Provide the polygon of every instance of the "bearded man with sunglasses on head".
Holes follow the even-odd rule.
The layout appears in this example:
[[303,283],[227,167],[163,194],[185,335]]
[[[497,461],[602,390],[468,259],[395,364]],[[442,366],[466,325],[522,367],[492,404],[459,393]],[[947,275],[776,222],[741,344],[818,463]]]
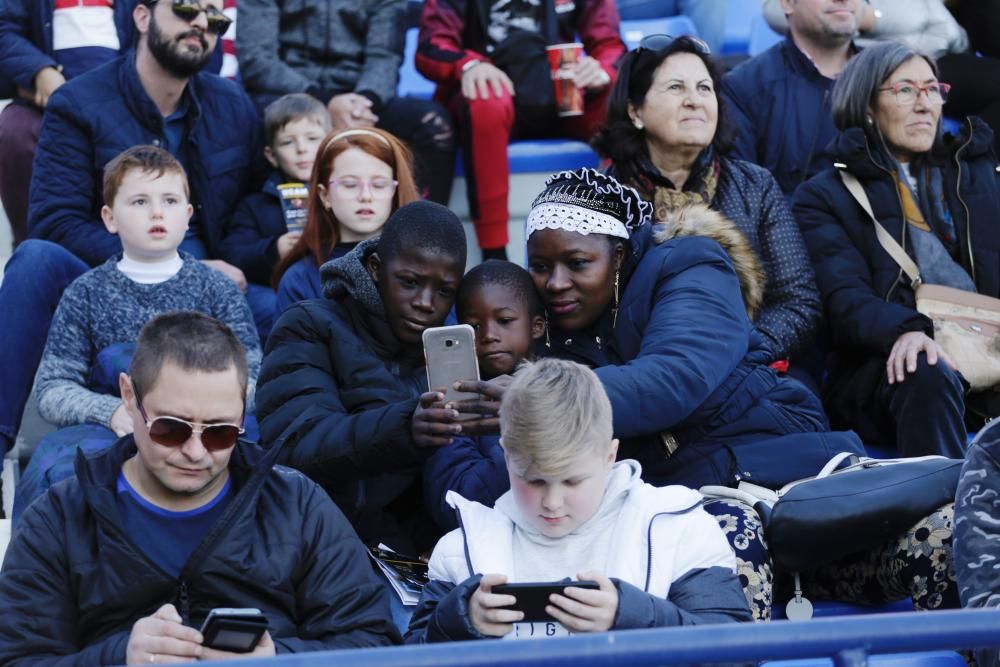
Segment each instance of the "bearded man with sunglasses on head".
[[[0,577],[0,605],[7,621],[0,627],[0,663],[7,665],[56,663],[80,665],[151,664],[273,655],[281,653],[386,645],[400,641],[391,620],[386,590],[372,570],[363,546],[340,511],[320,488],[298,472],[272,465],[280,447],[265,451],[237,440],[242,431],[248,371],[243,346],[224,324],[202,313],[174,312],[157,316],[143,328],[128,374],[120,375],[121,393],[136,429],[96,457],[77,456],[77,476],[54,486],[27,510],[9,547]],[[199,629],[212,608],[254,607],[265,615],[269,627],[251,653],[235,654],[208,648]]]
[[[29,198],[29,240],[20,244],[7,263],[0,288],[0,312],[18,314],[7,319],[0,338],[0,450],[8,450],[13,444],[55,307],[64,288],[75,278],[121,251],[120,240],[105,229],[101,217],[103,168],[112,158],[137,143],[162,147],[178,158],[188,175],[194,212],[191,227],[180,249],[226,274],[245,290],[245,279],[240,271],[216,258],[226,222],[240,199],[257,188],[264,174],[254,173],[261,147],[261,133],[254,106],[237,84],[201,70],[230,22],[222,13],[222,0],[143,0],[131,13],[139,41],[135,49],[60,86],[48,101],[35,160]],[[269,329],[274,310],[273,293],[269,303],[260,303],[254,290],[247,295],[259,331]]]

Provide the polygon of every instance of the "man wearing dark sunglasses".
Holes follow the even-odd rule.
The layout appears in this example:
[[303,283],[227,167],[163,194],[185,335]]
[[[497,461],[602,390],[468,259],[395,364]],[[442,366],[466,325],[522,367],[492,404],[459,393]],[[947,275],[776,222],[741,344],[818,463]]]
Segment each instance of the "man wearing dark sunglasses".
[[[49,99],[42,126],[29,195],[29,227],[32,238],[20,244],[5,267],[0,293],[0,313],[19,313],[0,333],[0,451],[13,446],[54,310],[64,288],[75,278],[121,251],[120,239],[106,231],[100,217],[102,171],[112,158],[136,144],[151,144],[164,148],[180,160],[188,175],[194,212],[191,228],[180,248],[224,273],[246,291],[246,279],[238,269],[217,259],[225,225],[240,198],[257,189],[262,179],[261,133],[254,105],[237,84],[201,70],[228,24],[222,12],[223,0],[144,0],[130,14],[139,40],[135,49],[62,85]],[[273,291],[250,291],[248,298],[259,331],[266,335],[274,314]]]
[[[77,456],[76,477],[57,484],[28,508],[8,549],[0,579],[0,605],[8,621],[0,629],[0,664],[62,659],[75,664],[155,664],[392,644],[400,638],[391,620],[385,586],[375,577],[359,539],[329,497],[302,474],[272,465],[280,447],[266,451],[237,440],[243,429],[247,368],[242,344],[224,324],[198,312],[174,312],[155,317],[143,329],[128,373],[119,378],[122,393],[136,430],[96,457]],[[266,617],[268,629],[251,653],[238,655],[208,648],[198,629],[212,608],[255,607]]]

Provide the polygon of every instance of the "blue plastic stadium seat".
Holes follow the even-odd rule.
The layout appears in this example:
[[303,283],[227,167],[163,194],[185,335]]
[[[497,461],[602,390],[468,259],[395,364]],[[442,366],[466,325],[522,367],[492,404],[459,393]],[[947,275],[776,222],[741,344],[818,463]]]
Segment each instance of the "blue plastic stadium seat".
[[655,18],[665,18],[665,13],[662,0],[617,0],[617,6],[621,20],[637,20]]
[[771,29],[764,18],[762,13],[758,11],[757,15],[752,19],[747,52],[751,57],[759,54],[785,38],[780,34]]
[[421,75],[415,68],[415,57],[417,48],[418,28],[414,27],[407,29],[403,61],[399,71],[399,81],[397,85],[397,95],[402,96],[408,96],[426,99],[432,98],[435,88],[435,84]]
[[[935,651],[935,652],[891,654],[868,656],[868,664],[874,667],[962,667],[966,665],[962,657],[957,653],[949,651]],[[819,659],[810,659],[775,661],[769,661],[761,663],[770,667],[832,667],[833,661],[829,657]]]
[[942,128],[944,132],[954,135],[957,135],[961,133],[964,124],[962,120],[945,116],[942,116]]
[[689,35],[698,36],[697,28],[688,16],[676,16],[637,20],[622,20],[620,26],[622,38],[629,50],[636,48],[643,37],[652,34],[665,34],[673,36]]
[[724,28],[723,42],[720,51],[721,55],[751,54],[750,46],[754,21],[762,16],[761,2],[745,0],[729,0],[728,5],[728,11]]
[[[598,167],[600,157],[584,142],[568,139],[536,139],[532,140],[513,141],[509,146],[508,150],[511,173],[554,173],[559,171],[584,167]],[[461,176],[465,173],[460,153],[456,165],[456,175]]]
[[[904,612],[913,612],[912,600],[908,598],[878,606],[865,606],[836,601],[813,601],[814,609],[814,618],[827,618],[832,617]],[[785,603],[777,603],[772,606],[772,619],[781,620],[785,619],[784,609]]]

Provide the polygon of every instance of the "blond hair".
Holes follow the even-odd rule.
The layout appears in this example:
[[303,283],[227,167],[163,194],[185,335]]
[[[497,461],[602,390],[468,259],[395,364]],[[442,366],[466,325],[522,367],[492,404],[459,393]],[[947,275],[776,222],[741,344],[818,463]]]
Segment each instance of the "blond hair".
[[534,363],[524,363],[515,374],[512,382],[505,392],[500,410],[500,428],[503,447],[509,459],[513,459],[519,468],[541,474],[559,474],[566,471],[582,454],[606,454],[613,437],[611,404],[602,384],[594,372],[581,364],[559,359],[547,358]]

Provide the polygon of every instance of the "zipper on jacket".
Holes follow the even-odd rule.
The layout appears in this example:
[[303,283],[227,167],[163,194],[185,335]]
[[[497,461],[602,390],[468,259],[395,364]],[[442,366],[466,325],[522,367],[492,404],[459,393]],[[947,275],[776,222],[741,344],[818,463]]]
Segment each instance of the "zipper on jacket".
[[643,590],[648,594],[650,589],[653,558],[653,548],[652,531],[653,525],[656,519],[663,516],[676,516],[685,514],[700,506],[700,502],[696,502],[695,504],[684,509],[680,510],[660,512],[652,516],[647,527],[647,561],[645,582]]
[[969,134],[967,139],[956,151],[954,157],[957,169],[956,184],[956,195],[965,212],[966,228],[966,241],[971,277],[974,284],[976,282],[975,267],[972,248],[971,237],[971,215],[968,207],[961,194],[961,188],[962,166],[959,158],[962,151],[971,143],[973,136],[973,129],[971,120],[966,118]]
[[177,596],[179,607],[179,611],[182,621],[185,625],[189,623],[190,609],[190,604],[187,585],[186,581],[182,579],[179,584]]

